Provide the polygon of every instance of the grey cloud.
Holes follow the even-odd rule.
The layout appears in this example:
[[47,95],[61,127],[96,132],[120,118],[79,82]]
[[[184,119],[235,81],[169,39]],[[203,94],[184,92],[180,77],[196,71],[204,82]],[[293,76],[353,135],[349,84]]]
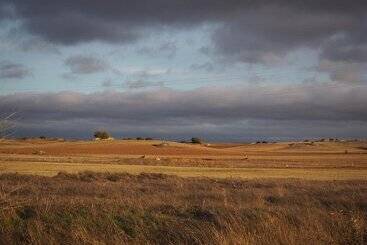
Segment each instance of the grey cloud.
[[0,2],[0,21],[6,19],[4,20],[16,18],[16,13],[15,6],[9,1],[2,1],[4,2]]
[[364,106],[367,102],[367,86],[356,87],[337,84],[319,84],[318,86],[300,85],[290,88],[273,89],[254,86],[231,88],[202,88],[190,91],[178,91],[166,89],[133,93],[121,92],[102,92],[90,94],[84,94],[73,92],[66,92],[42,94],[36,94],[26,93],[0,96],[2,111],[6,112],[16,109],[22,112],[22,128],[26,130],[28,124],[36,128],[28,129],[35,132],[42,129],[43,125],[49,125],[48,132],[70,127],[79,127],[81,134],[86,135],[90,134],[90,129],[84,126],[84,122],[89,122],[89,128],[107,126],[116,132],[124,131],[128,129],[130,133],[144,132],[165,135],[173,137],[186,135],[200,134],[220,138],[232,138],[234,134],[259,135],[266,137],[280,136],[285,137],[300,137],[325,132],[336,135],[353,136],[359,131],[359,137],[367,137],[367,114]]
[[[323,46],[322,52],[321,56],[325,59],[338,62],[348,62],[367,63],[367,37],[361,40],[358,38],[354,38],[350,36],[343,35],[339,35],[327,41]],[[360,29],[361,32],[367,31],[367,30]],[[363,35],[362,33],[358,35]]]
[[[229,23],[233,30],[244,30],[255,31],[255,34],[262,35],[267,38],[271,38],[275,33],[274,42],[282,36],[289,38],[291,43],[304,39],[317,40],[320,35],[327,35],[341,29],[356,31],[356,24],[361,21],[366,9],[366,2],[362,0],[357,0],[347,3],[342,0],[326,0],[305,3],[304,1],[278,0],[270,2],[266,0],[253,1],[249,0],[188,0],[183,5],[181,1],[161,0],[147,2],[142,0],[138,1],[127,0],[123,1],[113,0],[106,4],[100,1],[94,0],[86,2],[82,0],[71,1],[43,0],[32,1],[12,0],[4,0],[2,5],[13,6],[19,16],[24,20],[26,27],[34,33],[42,36],[49,40],[64,43],[71,43],[81,41],[99,40],[114,41],[128,41],[138,38],[137,32],[148,26],[193,26],[198,24],[211,22],[218,23]],[[239,21],[243,23],[243,28],[238,25]],[[259,31],[253,30],[256,25]]]
[[212,72],[214,69],[214,65],[210,62],[205,62],[207,63],[197,64],[193,64],[189,67],[193,70],[196,71],[204,70],[202,71]]
[[[209,120],[236,119],[269,119],[284,120],[288,119],[301,120],[367,120],[367,113],[364,107],[367,101],[367,86],[349,86],[341,84],[319,84],[318,86],[312,85],[301,85],[290,88],[265,88],[256,86],[238,87],[234,89],[224,88],[202,88],[190,91],[178,91],[166,89],[134,93],[122,92],[103,92],[91,94],[84,94],[73,92],[67,92],[40,94],[34,94],[4,95],[2,104],[11,106],[15,104],[22,107],[21,111],[36,113],[58,113],[62,117],[94,117],[102,116],[108,118],[118,118],[122,115],[132,119],[137,118],[141,119],[158,118],[200,118]],[[40,100],[48,101],[39,105]]]
[[106,71],[109,67],[108,63],[101,59],[96,57],[83,55],[77,55],[69,57],[65,61],[65,65],[69,67],[71,73],[74,74],[89,74],[101,72]]
[[167,74],[171,73],[171,69],[142,69],[144,70],[139,70],[132,73],[132,75],[141,78],[146,78],[159,76],[163,75],[167,75]]
[[330,76],[331,80],[341,82],[359,83],[363,83],[367,81],[367,75],[365,72],[367,68],[367,64],[365,63],[351,63],[340,61],[321,60],[319,64],[316,68],[317,71],[322,72],[328,73]]
[[56,46],[50,43],[38,38],[30,38],[25,40],[24,40],[19,43],[19,46],[23,51],[28,52],[32,51],[37,52],[41,52],[57,54],[61,54],[61,53]]
[[[367,10],[367,3],[363,0],[346,1],[342,0],[329,0],[311,1],[277,0],[273,1],[261,0],[254,1],[250,0],[187,0],[183,5],[181,1],[163,0],[152,1],[134,0],[113,0],[106,3],[95,0],[88,1],[80,0],[69,1],[45,0],[30,1],[16,0],[3,0],[1,4],[3,11],[10,6],[23,22],[24,27],[33,34],[43,37],[45,40],[57,43],[68,44],[98,40],[110,42],[133,42],[155,30],[171,28],[192,28],[202,24],[212,24],[219,27],[212,36],[214,45],[218,53],[234,60],[246,62],[275,62],[280,59],[288,52],[301,47],[321,48],[322,53],[327,57],[333,59],[342,59],[344,56],[349,59],[360,59],[364,60],[367,52],[365,48],[367,28],[365,14]],[[331,51],[326,44],[333,36],[344,34],[346,40],[336,51]],[[173,48],[171,43],[167,48]]]
[[[113,0],[108,2],[108,4],[96,0],[90,1],[79,0],[73,1],[59,1],[53,0],[49,1],[41,0],[35,1],[5,0],[2,5],[6,4],[14,6],[17,14],[23,20],[25,28],[31,32],[42,37],[47,40],[58,43],[69,44],[88,41],[99,40],[111,42],[128,42],[136,40],[146,31],[146,27],[162,27],[175,25],[180,26],[185,26],[192,25],[212,19],[220,17],[223,12],[231,11],[232,7],[218,0],[212,1],[207,0],[199,1],[190,0],[185,5],[178,1],[160,0],[152,2],[141,1],[123,1]],[[203,6],[206,6],[208,13],[203,15],[201,10]],[[231,0],[232,4],[240,3],[236,0]]]
[[11,62],[7,61],[3,61],[1,62],[0,63],[0,79],[22,79],[30,75],[31,73],[29,69],[25,66],[21,64]]
[[107,79],[103,81],[102,81],[101,85],[103,86],[101,87],[106,87],[107,88],[112,86],[112,84],[113,84],[111,79]]
[[139,80],[135,80],[137,81],[128,81],[124,84],[127,88],[132,89],[139,89],[153,87],[162,87],[164,86],[164,82],[155,82]]
[[[212,43],[210,47],[201,49],[201,53],[211,56],[223,63],[241,62],[272,65],[282,62],[285,56],[291,52],[304,47],[320,51],[320,59],[347,65],[335,71],[331,69],[329,73],[332,80],[352,81],[358,80],[366,82],[364,69],[356,69],[357,65],[353,65],[353,70],[348,69],[351,63],[367,64],[367,1],[363,0],[346,1],[342,0],[303,1],[297,0],[277,0],[273,1],[263,0],[188,0],[182,5],[182,1],[162,0],[153,1],[133,0],[112,0],[107,4],[102,1],[92,0],[88,1],[82,0],[67,1],[47,0],[28,1],[20,0],[2,0],[0,6],[4,18],[13,18],[17,16],[24,28],[32,34],[47,42],[68,45],[84,42],[99,41],[114,43],[126,43],[135,42],[153,33],[206,26],[212,27],[210,35]],[[168,42],[160,47],[143,47],[139,52],[154,56],[158,55],[173,56],[176,51],[175,44]],[[88,68],[81,67],[74,70],[89,73]]]
[[[290,51],[303,47],[320,48],[322,49],[327,48],[326,42],[335,35],[342,33],[353,43],[357,42],[357,36],[366,29],[364,18],[358,10],[354,9],[343,11],[339,9],[327,8],[322,8],[322,3],[318,9],[307,6],[301,8],[295,4],[290,4],[285,6],[270,4],[255,11],[250,11],[225,23],[214,33],[213,38],[216,49],[219,53],[240,61],[258,63],[266,63],[269,58],[281,58]],[[336,4],[341,1],[329,1]],[[367,4],[365,4],[364,9],[367,10]],[[364,39],[358,39],[360,42]]]
[[331,123],[327,121],[276,121],[250,120],[243,123],[211,124],[191,124],[175,122],[167,122],[165,119],[158,123],[142,124],[132,125],[125,122],[113,120],[104,120],[79,119],[75,120],[55,121],[48,121],[42,124],[43,128],[38,121],[17,121],[16,136],[22,137],[27,136],[31,137],[43,135],[51,137],[74,138],[92,138],[94,130],[104,129],[109,131],[115,138],[124,137],[153,137],[159,139],[174,139],[179,140],[184,139],[188,140],[192,137],[199,137],[207,140],[233,142],[238,141],[279,140],[295,140],[327,138],[348,138],[350,139],[366,137],[367,127],[365,123],[357,122],[348,122],[340,121]]
[[172,58],[176,55],[177,49],[177,47],[175,43],[173,42],[166,42],[156,47],[150,47],[146,46],[138,49],[137,52],[138,54],[143,55],[147,55],[153,57],[162,57],[164,56],[168,58]]

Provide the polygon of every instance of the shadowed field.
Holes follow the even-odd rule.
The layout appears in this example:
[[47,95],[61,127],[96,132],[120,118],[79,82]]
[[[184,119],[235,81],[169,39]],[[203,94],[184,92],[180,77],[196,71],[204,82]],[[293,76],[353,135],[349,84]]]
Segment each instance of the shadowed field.
[[50,244],[54,243],[71,244],[129,243],[138,244],[365,244],[367,237],[366,223],[367,207],[367,181],[336,181],[332,182],[292,180],[247,180],[183,178],[157,174],[142,174],[138,175],[120,174],[100,174],[89,172],[74,175],[61,173],[54,177],[24,176],[13,174],[0,175],[0,244],[28,243],[33,244]]

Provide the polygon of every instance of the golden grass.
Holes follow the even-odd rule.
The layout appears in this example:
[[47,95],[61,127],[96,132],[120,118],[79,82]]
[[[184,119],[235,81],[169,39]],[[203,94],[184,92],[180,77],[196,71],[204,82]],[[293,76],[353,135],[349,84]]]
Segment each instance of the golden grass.
[[157,147],[160,141],[63,142],[42,140],[18,141],[0,141],[0,244],[225,244],[367,244],[367,142],[318,143],[314,145],[285,143],[252,145],[248,144],[214,144],[209,147],[175,143],[170,142],[168,147]]
[[192,244],[365,244],[367,240],[367,181],[325,181],[285,180],[247,180],[183,178],[158,174],[101,174],[90,172],[85,172],[73,175],[61,173],[54,177],[26,176],[10,174],[0,175],[0,244]]
[[296,178],[314,180],[367,180],[367,169],[337,169],[332,168],[328,169],[296,168],[238,168],[198,167],[157,166],[143,165],[102,164],[70,163],[29,162],[0,162],[0,172],[7,173],[33,174],[47,176],[53,176],[62,171],[70,173],[76,173],[85,171],[120,173],[125,172],[133,174],[138,174],[143,172],[150,173],[160,173],[185,177],[198,177],[221,178],[244,178],[248,179],[259,178]]
[[90,154],[86,155],[71,155],[67,156],[43,155],[34,154],[30,155],[18,154],[0,154],[0,162],[37,162],[60,163],[81,163],[102,164],[147,165],[172,166],[193,167],[224,167],[239,168],[243,167],[287,168],[332,168],[367,169],[367,154],[322,154],[300,155],[263,155],[263,154],[249,155],[246,159],[242,156],[208,156],[204,155],[198,156],[187,155],[175,156],[145,155],[143,159],[141,155],[118,155],[102,154],[94,155]]

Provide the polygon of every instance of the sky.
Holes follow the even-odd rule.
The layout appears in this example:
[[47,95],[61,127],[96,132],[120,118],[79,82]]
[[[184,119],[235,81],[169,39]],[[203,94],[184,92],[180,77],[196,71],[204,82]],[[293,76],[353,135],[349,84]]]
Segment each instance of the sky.
[[40,136],[72,138],[92,138],[94,130],[106,130],[116,137],[150,137],[170,139],[187,139],[195,137],[218,141],[286,140],[317,138],[367,138],[367,1],[321,0],[317,1],[293,0],[226,0],[153,0],[112,0],[108,1],[88,0],[0,0],[0,117],[16,111],[14,137]]

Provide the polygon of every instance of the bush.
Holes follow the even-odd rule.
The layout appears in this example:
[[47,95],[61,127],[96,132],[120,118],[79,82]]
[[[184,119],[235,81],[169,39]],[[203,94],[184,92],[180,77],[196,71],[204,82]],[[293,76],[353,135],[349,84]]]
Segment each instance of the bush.
[[191,143],[196,144],[201,144],[202,142],[203,141],[199,138],[194,137],[191,139]]
[[94,133],[94,137],[97,138],[102,139],[106,139],[110,138],[110,136],[108,132],[104,131],[97,131]]
[[141,137],[137,137],[136,140],[145,140]]

